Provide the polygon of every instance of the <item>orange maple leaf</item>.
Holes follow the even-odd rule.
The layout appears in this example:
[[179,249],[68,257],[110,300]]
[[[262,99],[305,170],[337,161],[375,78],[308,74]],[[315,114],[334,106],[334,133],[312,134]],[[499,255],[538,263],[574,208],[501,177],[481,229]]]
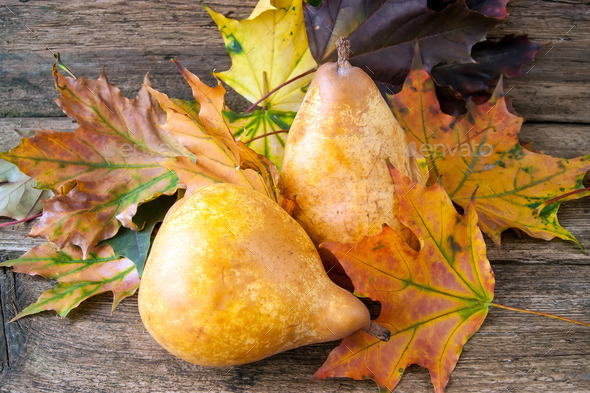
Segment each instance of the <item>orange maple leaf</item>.
[[178,139],[193,156],[179,156],[161,163],[167,168],[175,172],[189,192],[193,192],[196,188],[218,182],[239,184],[259,191],[276,201],[280,200],[276,187],[276,168],[266,157],[258,154],[241,142],[236,141],[223,115],[225,104],[224,97],[226,91],[219,81],[217,86],[209,87],[179,63],[175,62],[181,73],[192,89],[194,98],[200,106],[198,119],[183,107],[166,95],[148,87],[149,91],[158,101],[167,114],[167,119],[163,127],[171,135]]
[[56,245],[51,243],[45,243],[30,250],[19,258],[0,263],[0,267],[12,267],[15,272],[55,279],[59,282],[55,287],[44,292],[36,302],[23,309],[12,321],[19,319],[25,316],[47,310],[55,310],[61,317],[65,317],[69,312],[83,301],[95,295],[109,291],[113,293],[114,297],[112,309],[114,310],[121,300],[134,294],[138,287],[140,279],[134,264],[131,260],[117,256],[109,244],[103,244],[90,251],[88,259],[82,259],[82,252],[76,246],[68,246],[61,250],[57,249]]
[[486,248],[481,231],[477,227],[477,216],[473,199],[467,205],[463,216],[458,214],[444,189],[438,183],[428,188],[415,183],[393,168],[392,170],[396,191],[400,198],[398,219],[418,237],[422,249],[415,251],[391,228],[384,226],[381,234],[365,238],[356,244],[325,243],[321,246],[329,249],[338,259],[352,280],[358,294],[381,302],[382,310],[376,322],[391,330],[391,339],[385,343],[360,330],[345,338],[316,373],[314,378],[345,376],[357,379],[371,378],[382,388],[392,390],[399,382],[405,369],[413,363],[428,368],[436,392],[443,392],[464,345],[471,335],[478,330],[485,318],[492,300],[495,280],[486,253]]
[[559,225],[556,214],[561,202],[590,195],[590,190],[584,188],[582,181],[584,175],[590,168],[590,155],[572,159],[557,158],[533,152],[520,145],[518,135],[523,119],[509,111],[500,81],[493,95],[487,103],[480,105],[468,103],[468,112],[458,118],[442,113],[436,95],[434,83],[417,56],[401,92],[390,97],[390,105],[395,116],[406,131],[410,144],[415,144],[416,150],[426,158],[432,175],[441,179],[442,184],[452,200],[463,207],[467,205],[475,189],[479,187],[476,197],[480,228],[499,246],[502,232],[510,227],[519,228],[531,236],[547,240],[558,237],[579,243],[571,233]]
[[[165,116],[155,99],[151,97],[145,88],[141,89],[136,99],[129,99],[123,96],[120,90],[108,82],[104,73],[96,80],[76,79],[61,75],[54,66],[55,84],[61,95],[57,102],[64,112],[76,120],[79,125],[78,129],[72,133],[45,130],[37,131],[33,137],[23,139],[19,145],[8,152],[0,153],[1,157],[16,164],[21,171],[34,178],[40,188],[52,189],[65,188],[70,191],[44,201],[44,211],[41,220],[33,227],[30,236],[43,237],[55,243],[61,248],[76,244],[81,248],[85,258],[98,242],[114,236],[119,228],[120,223],[129,228],[137,229],[132,219],[139,204],[163,194],[172,194],[177,190],[178,180],[176,174],[161,165],[162,161],[190,153],[172,136],[163,131],[158,124]],[[150,85],[147,76],[143,84]]]

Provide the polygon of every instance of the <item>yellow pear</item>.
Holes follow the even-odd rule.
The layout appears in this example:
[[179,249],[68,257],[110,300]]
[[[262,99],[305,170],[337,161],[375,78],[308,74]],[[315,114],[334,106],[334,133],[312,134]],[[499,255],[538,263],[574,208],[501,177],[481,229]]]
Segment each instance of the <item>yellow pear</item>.
[[326,273],[314,245],[302,227],[276,203],[258,192],[244,187],[228,184],[215,184],[197,190],[194,194],[178,202],[168,213],[154,241],[141,281],[139,295],[139,312],[148,332],[169,352],[189,362],[207,366],[228,366],[252,362],[283,351],[308,344],[340,339],[370,324],[369,311],[358,298],[331,282]]
[[341,242],[356,242],[368,235],[378,234],[384,222],[408,239],[413,235],[396,219],[398,199],[395,195],[394,185],[387,166],[387,158],[399,171],[421,182],[415,163],[408,153],[405,134],[372,80],[364,71],[348,62],[348,41],[340,39],[338,43],[338,63],[327,63],[318,68],[290,130],[279,177],[279,187],[286,198],[295,201],[293,216],[302,225],[316,245],[326,241]]

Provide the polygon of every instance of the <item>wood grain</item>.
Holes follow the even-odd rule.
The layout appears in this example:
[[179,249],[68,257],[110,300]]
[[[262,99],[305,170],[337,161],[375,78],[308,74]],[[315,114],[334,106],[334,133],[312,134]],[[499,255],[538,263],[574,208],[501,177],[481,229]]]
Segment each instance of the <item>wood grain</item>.
[[[78,74],[95,79],[105,64],[107,75],[129,98],[139,89],[144,73],[148,71],[155,87],[176,97],[189,98],[190,90],[169,59],[174,57],[211,84],[210,71],[229,69],[230,62],[219,33],[202,6],[203,1],[132,1],[102,0],[69,2],[8,0],[0,8],[0,151],[15,146],[20,138],[14,129],[25,131],[41,128],[72,131],[77,125],[65,117],[52,100],[58,97],[51,78],[52,52],[60,52],[64,61]],[[168,354],[147,334],[139,318],[136,296],[126,300],[111,314],[111,296],[105,294],[90,299],[61,321],[50,311],[11,323],[7,322],[53,284],[50,280],[16,274],[0,267],[0,393],[68,392],[376,392],[375,383],[341,378],[307,383],[337,342],[296,349],[253,364],[227,369],[208,369],[186,363]],[[590,54],[590,8],[585,1],[514,0],[510,3],[508,20],[491,34],[496,38],[509,33],[525,34],[546,45],[523,77],[505,80],[505,89],[514,100],[515,109],[527,119],[520,136],[521,141],[552,155],[570,158],[590,153],[590,75],[587,64]],[[590,392],[590,336],[588,328],[545,318],[492,308],[483,326],[467,343],[446,392]],[[496,278],[495,303],[556,314],[590,322],[590,258],[573,243],[559,240],[547,242],[506,231],[499,251],[486,239]],[[563,204],[559,212],[559,221],[590,250],[590,202],[588,198]],[[0,228],[0,261],[14,258],[44,241],[25,237],[34,223]],[[414,365],[408,369],[396,392],[432,392],[427,371]],[[235,18],[247,17],[256,1],[231,2],[221,0],[205,2],[215,9]],[[228,104],[242,110],[247,104],[235,94],[230,93]]]
[[[61,116],[61,111],[50,101],[56,96],[51,75],[52,53],[59,52],[73,71],[88,78],[96,78],[105,65],[108,78],[128,95],[134,94],[139,88],[145,73],[149,71],[155,88],[180,98],[189,98],[190,90],[169,59],[175,58],[207,82],[212,83],[211,70],[227,70],[231,63],[217,29],[202,6],[204,2],[214,9],[236,18],[247,17],[256,0],[241,1],[234,5],[226,1],[168,1],[164,2],[103,0],[70,2],[9,0],[0,10],[2,52],[0,56],[0,117],[47,116]],[[493,30],[491,36],[497,38],[505,34],[528,34],[533,39],[547,45],[539,54],[536,61],[525,69],[526,75],[506,82],[506,89],[514,100],[515,109],[530,121],[590,122],[590,111],[586,111],[590,86],[586,62],[590,57],[590,9],[584,1],[559,1],[515,0],[508,5],[509,15],[505,23]],[[245,109],[247,104],[236,95],[230,93],[228,103],[231,108]]]
[[[374,383],[337,379],[319,381],[310,386],[307,382],[336,343],[317,345],[296,349],[253,364],[227,369],[214,369],[195,366],[174,358],[158,345],[144,330],[137,311],[136,296],[123,302],[114,314],[110,314],[110,297],[105,295],[90,299],[65,319],[59,320],[49,312],[17,322],[26,334],[26,342],[8,370],[0,374],[0,392],[109,392],[113,391],[186,392],[267,392],[271,391],[360,392],[376,392]],[[482,328],[466,345],[448,388],[447,392],[502,392],[512,388],[524,392],[585,392],[588,388],[588,357],[590,353],[590,336],[586,328],[534,316],[525,316],[493,308]],[[551,312],[580,319],[587,318],[590,293],[584,287],[588,285],[588,266],[568,265],[552,265],[503,263],[494,265],[497,280],[496,301],[503,304]],[[46,281],[19,275],[17,279],[16,303],[20,309],[48,287]],[[397,392],[428,392],[432,390],[427,373],[422,369],[411,367],[402,380]],[[569,284],[565,287],[554,278],[566,275]]]

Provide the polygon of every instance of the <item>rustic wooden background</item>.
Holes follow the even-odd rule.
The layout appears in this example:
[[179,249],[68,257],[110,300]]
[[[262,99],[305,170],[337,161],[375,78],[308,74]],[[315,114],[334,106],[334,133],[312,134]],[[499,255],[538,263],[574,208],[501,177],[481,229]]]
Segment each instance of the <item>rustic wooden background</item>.
[[[199,1],[131,1],[101,0],[68,2],[56,1],[1,0],[0,6],[0,150],[17,145],[18,137],[14,130],[46,129],[72,130],[74,126],[52,101],[57,97],[51,74],[52,52],[58,52],[75,73],[95,79],[105,65],[108,78],[130,96],[135,94],[147,70],[155,87],[174,96],[188,98],[190,91],[169,59],[173,57],[210,83],[212,69],[229,69],[230,63],[219,33]],[[373,382],[334,378],[309,384],[310,378],[336,343],[329,343],[301,348],[249,365],[227,369],[206,369],[177,360],[158,346],[144,330],[137,311],[136,296],[124,301],[112,315],[110,311],[111,296],[95,296],[62,320],[48,312],[8,324],[9,320],[53,284],[46,280],[11,273],[10,269],[0,269],[0,392],[267,392],[271,391],[352,392],[377,392]],[[494,38],[509,33],[526,33],[546,46],[539,52],[536,62],[526,67],[526,76],[505,82],[516,109],[526,120],[520,139],[550,154],[567,158],[590,153],[590,2],[577,0],[549,1],[532,0],[512,0],[507,23],[493,31]],[[492,309],[482,328],[468,342],[448,385],[448,392],[590,392],[590,329],[549,319]],[[556,314],[590,322],[590,258],[572,243],[556,240],[550,242],[518,237],[511,230],[503,235],[503,247],[499,252],[488,242],[489,256],[496,274],[496,302]],[[565,204],[560,210],[560,222],[590,250],[590,198]],[[17,257],[41,241],[25,238],[32,223],[0,229],[0,261]],[[427,371],[418,367],[409,368],[396,392],[432,392]],[[246,18],[256,1],[210,1],[206,3],[231,17]],[[230,106],[245,107],[236,95],[230,95]]]

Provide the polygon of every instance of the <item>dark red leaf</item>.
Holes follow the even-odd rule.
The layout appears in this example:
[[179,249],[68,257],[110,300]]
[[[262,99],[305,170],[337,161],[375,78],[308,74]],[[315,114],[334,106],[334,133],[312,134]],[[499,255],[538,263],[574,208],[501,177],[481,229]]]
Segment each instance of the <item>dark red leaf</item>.
[[468,9],[464,0],[449,5],[440,12],[432,11],[427,4],[427,0],[383,1],[340,0],[338,1],[325,1],[317,8],[306,5],[305,16],[308,38],[312,54],[318,63],[336,60],[335,41],[341,36],[347,37],[351,44],[351,64],[362,68],[390,94],[399,91],[410,69],[414,48],[418,40],[423,61],[429,71],[435,64],[450,62],[471,62],[471,46],[485,38],[488,30],[501,21]]
[[502,74],[508,77],[515,77],[523,74],[521,68],[526,64],[534,60],[535,55],[542,45],[530,41],[526,36],[507,35],[498,41],[488,40],[475,44],[471,52],[475,63],[448,63],[438,65],[432,68],[431,74],[438,86],[437,92],[443,111],[448,114],[457,115],[465,111],[465,104],[458,98],[458,106],[448,105],[452,103],[451,97],[461,97],[466,98],[472,96],[477,101],[486,102],[491,96],[490,88],[493,82]]

